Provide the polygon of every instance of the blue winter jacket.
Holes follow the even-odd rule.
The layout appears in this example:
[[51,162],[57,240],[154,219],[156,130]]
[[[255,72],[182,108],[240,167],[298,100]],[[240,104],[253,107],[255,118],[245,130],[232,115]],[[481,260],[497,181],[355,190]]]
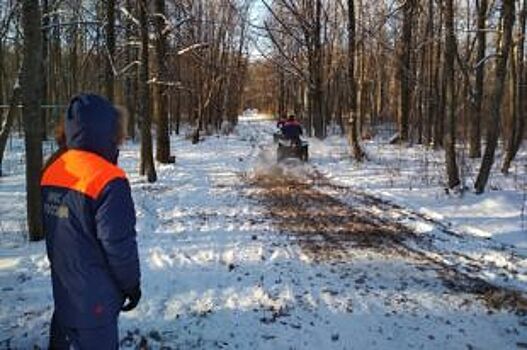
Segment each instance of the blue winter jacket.
[[124,300],[124,293],[140,283],[140,272],[135,229],[136,217],[129,184],[123,171],[116,166],[118,153],[116,139],[118,124],[118,113],[109,101],[97,95],[82,94],[72,99],[65,121],[65,129],[67,149],[56,157],[44,170],[41,182],[47,253],[50,261],[56,320],[62,325],[74,328],[86,328],[99,327],[116,320]]

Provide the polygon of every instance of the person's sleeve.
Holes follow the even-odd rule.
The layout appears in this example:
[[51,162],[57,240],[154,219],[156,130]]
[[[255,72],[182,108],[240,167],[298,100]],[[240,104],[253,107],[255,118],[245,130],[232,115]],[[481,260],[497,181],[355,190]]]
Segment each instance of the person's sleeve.
[[112,181],[106,186],[98,201],[96,211],[96,222],[97,236],[103,248],[105,254],[112,274],[118,286],[123,292],[135,287],[140,283],[140,270],[135,227],[136,219],[134,205],[129,184],[126,179],[120,178]]

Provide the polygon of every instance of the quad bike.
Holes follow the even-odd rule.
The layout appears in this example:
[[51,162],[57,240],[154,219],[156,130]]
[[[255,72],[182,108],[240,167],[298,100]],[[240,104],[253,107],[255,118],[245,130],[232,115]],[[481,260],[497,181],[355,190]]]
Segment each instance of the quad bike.
[[273,141],[275,144],[279,142],[280,140],[284,139],[284,137],[281,131],[278,131],[273,134]]
[[304,162],[308,162],[308,143],[300,139],[296,140],[290,140],[282,138],[278,140],[277,155],[277,161],[279,162],[289,158],[295,158],[300,160]]

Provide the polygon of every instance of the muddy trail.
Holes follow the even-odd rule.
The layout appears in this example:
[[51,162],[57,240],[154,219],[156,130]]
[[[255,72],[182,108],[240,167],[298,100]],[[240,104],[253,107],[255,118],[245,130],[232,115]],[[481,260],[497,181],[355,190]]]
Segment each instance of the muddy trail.
[[[314,168],[294,163],[268,166],[262,172],[262,168],[244,177],[245,183],[252,188],[248,193],[249,197],[257,201],[265,207],[269,218],[283,234],[292,235],[301,248],[314,262],[335,264],[352,263],[355,255],[366,252],[388,260],[402,260],[420,270],[433,271],[442,285],[453,293],[472,295],[490,310],[508,310],[522,316],[527,314],[527,295],[519,290],[483,279],[475,273],[483,269],[473,258],[458,252],[442,252],[435,249],[433,239],[438,237],[419,234],[400,222],[407,220],[422,220],[434,224],[442,234],[463,240],[461,235],[450,230],[447,225],[362,192],[351,188],[334,184]],[[448,258],[449,253],[468,264],[453,263]],[[500,272],[504,274],[512,271]]]

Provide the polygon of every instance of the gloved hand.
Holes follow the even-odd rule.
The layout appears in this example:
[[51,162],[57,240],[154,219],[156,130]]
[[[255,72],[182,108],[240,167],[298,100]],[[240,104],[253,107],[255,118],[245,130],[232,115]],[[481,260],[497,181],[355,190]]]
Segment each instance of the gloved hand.
[[125,300],[124,304],[121,308],[122,311],[127,312],[133,310],[138,304],[140,300],[142,295],[140,285],[138,284],[137,286],[129,290],[124,292]]

